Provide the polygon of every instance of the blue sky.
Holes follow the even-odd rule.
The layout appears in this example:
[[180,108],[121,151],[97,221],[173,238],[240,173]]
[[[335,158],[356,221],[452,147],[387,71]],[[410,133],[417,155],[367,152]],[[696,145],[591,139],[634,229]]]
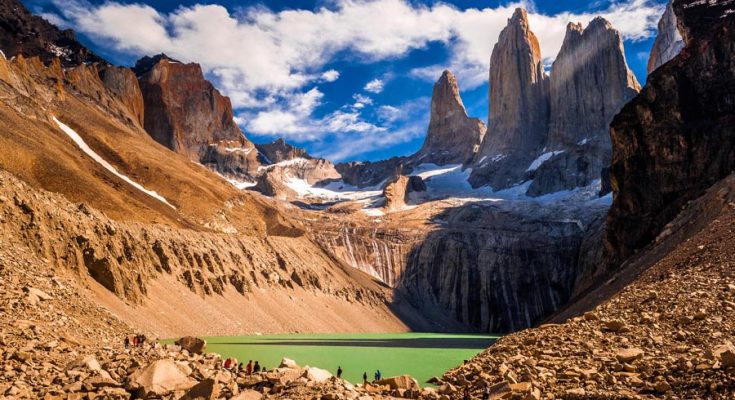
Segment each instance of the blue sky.
[[431,90],[443,69],[450,69],[457,75],[465,107],[470,115],[487,120],[487,81],[490,53],[499,33],[517,5],[528,8],[531,28],[539,38],[545,63],[550,66],[563,40],[566,25],[569,21],[586,23],[599,14],[608,19],[623,35],[628,64],[642,84],[645,80],[646,63],[665,0],[531,1],[510,1],[328,0],[265,1],[201,0],[173,1],[127,0],[22,0],[31,9],[58,25],[76,29],[81,41],[114,64],[131,65],[142,56],[164,52],[182,61],[200,63],[209,79],[233,101],[237,121],[248,137],[256,143],[271,141],[279,137],[307,149],[310,153],[337,161],[356,160],[376,160],[414,153],[422,144],[428,124]]

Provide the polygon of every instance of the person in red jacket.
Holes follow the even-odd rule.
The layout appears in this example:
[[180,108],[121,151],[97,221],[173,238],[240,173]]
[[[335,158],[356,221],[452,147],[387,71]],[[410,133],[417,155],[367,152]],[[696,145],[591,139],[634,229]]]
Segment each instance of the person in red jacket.
[[252,359],[251,361],[250,359],[246,367],[247,373],[248,375],[252,375],[253,369]]

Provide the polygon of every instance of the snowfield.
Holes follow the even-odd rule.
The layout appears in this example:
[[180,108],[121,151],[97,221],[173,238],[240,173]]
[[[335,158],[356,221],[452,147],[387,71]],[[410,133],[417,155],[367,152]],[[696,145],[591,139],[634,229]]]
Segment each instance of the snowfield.
[[551,158],[555,156],[564,152],[564,150],[559,150],[561,151],[556,151],[548,152],[544,153],[532,162],[526,171],[529,172],[534,171],[540,167],[540,166]]
[[154,191],[147,189],[138,183],[126,176],[118,172],[114,167],[95,152],[86,144],[79,134],[69,127],[61,122],[54,116],[53,119],[60,129],[70,137],[82,151],[103,167],[138,190],[160,201],[170,207],[176,209],[173,205],[168,202],[165,198]]

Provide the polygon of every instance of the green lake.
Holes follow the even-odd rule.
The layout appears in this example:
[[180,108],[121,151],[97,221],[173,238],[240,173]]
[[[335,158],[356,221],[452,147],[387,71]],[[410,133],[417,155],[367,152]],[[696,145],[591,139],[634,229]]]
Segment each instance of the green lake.
[[[249,336],[206,337],[207,345],[206,351],[220,354],[223,358],[234,357],[245,364],[250,360],[257,361],[268,369],[276,368],[283,357],[292,359],[302,366],[308,365],[326,369],[335,374],[339,365],[343,370],[343,378],[353,383],[361,383],[363,372],[368,372],[368,379],[372,381],[374,371],[379,368],[383,377],[408,374],[417,379],[423,387],[432,376],[440,376],[445,372],[477,354],[494,342],[499,336],[460,334],[405,333],[395,334],[293,334]],[[174,340],[166,340],[166,344]]]

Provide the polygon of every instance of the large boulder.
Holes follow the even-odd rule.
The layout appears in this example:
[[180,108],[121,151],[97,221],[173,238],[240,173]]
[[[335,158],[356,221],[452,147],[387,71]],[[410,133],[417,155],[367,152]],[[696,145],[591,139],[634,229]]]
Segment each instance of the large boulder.
[[409,176],[400,175],[393,178],[386,183],[383,190],[383,195],[385,198],[384,208],[388,210],[399,210],[407,204],[409,193],[416,192],[426,191],[427,187],[422,178],[418,176]]
[[198,382],[188,376],[193,372],[189,367],[178,363],[171,359],[162,359],[153,362],[144,367],[140,367],[129,376],[126,388],[132,393],[141,398],[148,398],[160,396],[164,396],[178,390],[188,390]]
[[220,386],[216,379],[205,379],[192,387],[180,400],[214,400],[219,398]]
[[202,339],[195,337],[190,336],[186,336],[181,338],[174,343],[192,354],[202,354],[206,347],[206,341]]
[[283,368],[300,369],[300,368],[296,362],[297,361],[284,357],[281,361],[279,365],[279,368]]
[[262,394],[254,390],[246,390],[242,391],[237,395],[231,398],[230,400],[261,400],[263,396],[262,395]]
[[401,389],[410,390],[420,390],[420,387],[418,383],[415,379],[408,375],[400,375],[402,376],[397,376],[385,378],[375,383],[381,385],[385,385],[389,386],[391,390]]
[[330,372],[319,368],[313,367],[307,367],[303,373],[303,377],[310,381],[318,383],[323,382],[327,380],[333,376]]

